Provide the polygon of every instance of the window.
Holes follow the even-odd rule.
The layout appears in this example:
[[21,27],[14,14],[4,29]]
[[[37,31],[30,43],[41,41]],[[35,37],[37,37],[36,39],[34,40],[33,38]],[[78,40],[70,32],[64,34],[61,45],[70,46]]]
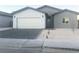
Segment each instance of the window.
[[68,22],[69,24],[69,18],[65,17],[64,17],[62,22],[67,24]]

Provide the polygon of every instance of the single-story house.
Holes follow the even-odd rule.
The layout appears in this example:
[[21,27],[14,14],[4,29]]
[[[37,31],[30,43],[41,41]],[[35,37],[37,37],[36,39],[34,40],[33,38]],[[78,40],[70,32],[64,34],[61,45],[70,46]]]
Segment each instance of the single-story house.
[[12,16],[8,13],[0,11],[0,27],[11,27],[12,25]]
[[79,18],[79,13],[74,11],[68,10],[67,9],[63,10],[53,7],[51,7],[46,5],[41,7],[40,7],[37,9],[32,8],[30,7],[26,7],[17,11],[16,11],[12,13],[13,17],[13,28],[18,29],[43,29],[48,28],[46,29],[51,28],[53,28],[51,29],[56,28],[79,28],[79,20],[78,22]]

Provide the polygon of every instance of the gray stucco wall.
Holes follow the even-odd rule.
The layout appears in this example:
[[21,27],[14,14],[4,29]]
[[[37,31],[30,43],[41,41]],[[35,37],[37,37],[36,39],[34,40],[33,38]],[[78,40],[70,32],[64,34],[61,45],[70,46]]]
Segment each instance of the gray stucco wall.
[[0,27],[11,27],[12,26],[11,22],[12,24],[12,17],[8,16],[0,15]]
[[[78,28],[77,15],[73,13],[66,11],[59,14],[56,14],[54,17],[54,27],[57,28]],[[63,19],[64,17],[68,17],[69,19],[69,23],[67,24],[63,23]]]

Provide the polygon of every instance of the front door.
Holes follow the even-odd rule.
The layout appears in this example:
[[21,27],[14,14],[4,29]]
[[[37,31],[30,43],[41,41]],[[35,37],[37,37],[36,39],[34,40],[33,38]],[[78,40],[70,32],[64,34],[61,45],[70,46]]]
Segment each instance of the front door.
[[47,16],[46,23],[46,28],[49,29],[54,27],[54,23],[53,16]]

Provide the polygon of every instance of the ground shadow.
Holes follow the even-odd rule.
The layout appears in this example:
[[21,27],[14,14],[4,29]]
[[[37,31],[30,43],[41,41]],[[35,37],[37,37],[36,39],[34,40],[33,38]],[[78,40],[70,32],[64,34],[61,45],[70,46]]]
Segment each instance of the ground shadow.
[[23,39],[35,39],[39,36],[42,31],[42,29],[11,29],[13,30],[0,31],[0,38],[10,38]]

